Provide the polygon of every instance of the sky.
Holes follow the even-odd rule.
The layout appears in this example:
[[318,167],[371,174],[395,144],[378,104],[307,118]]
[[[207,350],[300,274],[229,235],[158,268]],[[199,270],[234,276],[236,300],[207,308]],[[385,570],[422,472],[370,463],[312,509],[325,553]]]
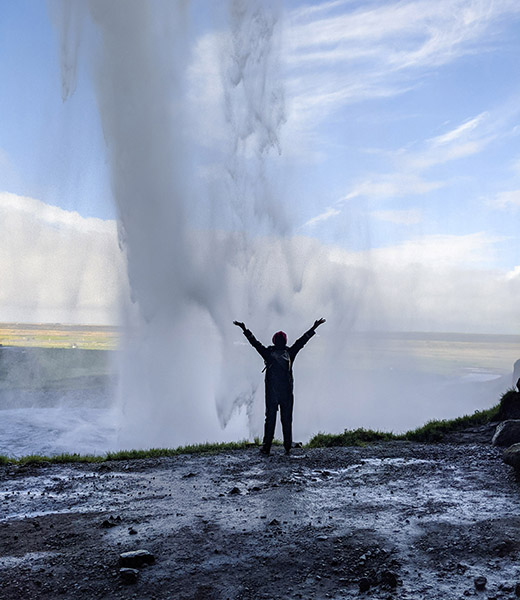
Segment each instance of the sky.
[[[333,264],[366,264],[367,257],[379,278],[378,297],[388,299],[391,322],[402,312],[404,300],[397,298],[400,286],[404,297],[413,288],[417,302],[406,309],[414,318],[398,324],[404,328],[419,329],[520,333],[517,294],[520,289],[518,218],[520,210],[520,5],[514,0],[415,0],[288,2],[273,4],[277,33],[273,71],[276,80],[272,91],[280,96],[283,111],[275,115],[277,139],[266,173],[274,179],[284,218],[283,235],[325,248]],[[63,98],[56,4],[35,0],[3,0],[0,5],[0,115],[0,265],[1,271],[0,320],[114,322],[118,312],[118,294],[128,295],[123,259],[119,255],[107,152],[86,47],[96,37],[92,32],[79,44],[76,77],[66,102]],[[222,40],[230,26],[224,12],[208,1],[185,2],[187,49],[183,72],[190,126],[190,162],[201,197],[218,173],[219,150],[226,136],[225,89],[222,83]],[[191,216],[194,228],[225,227],[218,219],[212,222],[195,210]],[[447,306],[452,316],[442,321]]]

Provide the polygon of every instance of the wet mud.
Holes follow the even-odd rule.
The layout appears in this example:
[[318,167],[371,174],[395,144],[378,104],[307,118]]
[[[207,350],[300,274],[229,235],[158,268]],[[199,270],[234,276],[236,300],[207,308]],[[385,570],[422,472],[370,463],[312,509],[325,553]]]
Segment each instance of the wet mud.
[[[516,598],[520,593],[520,488],[513,471],[501,461],[501,451],[486,443],[469,443],[467,437],[455,444],[385,443],[362,448],[296,449],[289,458],[277,447],[268,459],[253,449],[211,456],[192,456],[84,465],[2,466],[0,473],[0,597],[8,600],[46,598],[119,598],[196,600],[365,598],[398,599]],[[156,560],[122,576],[119,561],[121,553],[140,549],[148,550]]]

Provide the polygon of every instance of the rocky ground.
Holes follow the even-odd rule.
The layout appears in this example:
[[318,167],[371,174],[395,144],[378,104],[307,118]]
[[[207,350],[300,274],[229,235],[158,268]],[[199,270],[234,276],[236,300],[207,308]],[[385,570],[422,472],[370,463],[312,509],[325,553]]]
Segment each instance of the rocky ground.
[[[288,458],[278,447],[268,459],[253,449],[211,456],[193,456],[84,465],[9,466],[0,468],[0,597],[8,600],[104,598],[203,600],[391,598],[402,599],[515,598],[520,595],[520,493],[513,470],[501,461],[501,450],[491,447],[489,431],[481,428],[451,438],[449,443],[430,445],[392,442],[359,448],[297,450]],[[142,548],[154,556],[133,571],[120,572],[120,554]]]

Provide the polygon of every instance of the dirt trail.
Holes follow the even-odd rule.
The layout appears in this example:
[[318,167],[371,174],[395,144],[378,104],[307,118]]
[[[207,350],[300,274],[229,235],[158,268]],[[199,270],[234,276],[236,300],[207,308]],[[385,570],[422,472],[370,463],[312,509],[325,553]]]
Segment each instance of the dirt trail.
[[[254,449],[212,456],[193,456],[87,465],[3,467],[0,472],[0,598],[11,600],[45,598],[119,598],[196,600],[297,598],[338,599],[358,597],[399,599],[516,598],[515,587],[520,581],[519,551],[520,495],[515,475],[501,460],[501,451],[482,443],[437,444],[387,443],[360,448],[297,450],[288,458],[278,448],[270,458],[261,457]],[[143,548],[153,553],[156,563],[141,569],[135,584],[122,583],[117,559],[122,552]],[[478,592],[474,579],[486,577],[485,589]]]

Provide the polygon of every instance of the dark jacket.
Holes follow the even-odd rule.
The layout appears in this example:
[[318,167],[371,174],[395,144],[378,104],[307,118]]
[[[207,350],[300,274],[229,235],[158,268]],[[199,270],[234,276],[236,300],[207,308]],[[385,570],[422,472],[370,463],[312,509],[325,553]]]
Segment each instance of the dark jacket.
[[265,385],[266,401],[280,403],[280,402],[292,400],[293,396],[293,378],[292,365],[297,354],[315,333],[312,328],[304,334],[289,347],[279,348],[273,345],[266,347],[257,340],[250,330],[246,329],[244,334],[250,343],[258,352],[264,360],[265,364]]

